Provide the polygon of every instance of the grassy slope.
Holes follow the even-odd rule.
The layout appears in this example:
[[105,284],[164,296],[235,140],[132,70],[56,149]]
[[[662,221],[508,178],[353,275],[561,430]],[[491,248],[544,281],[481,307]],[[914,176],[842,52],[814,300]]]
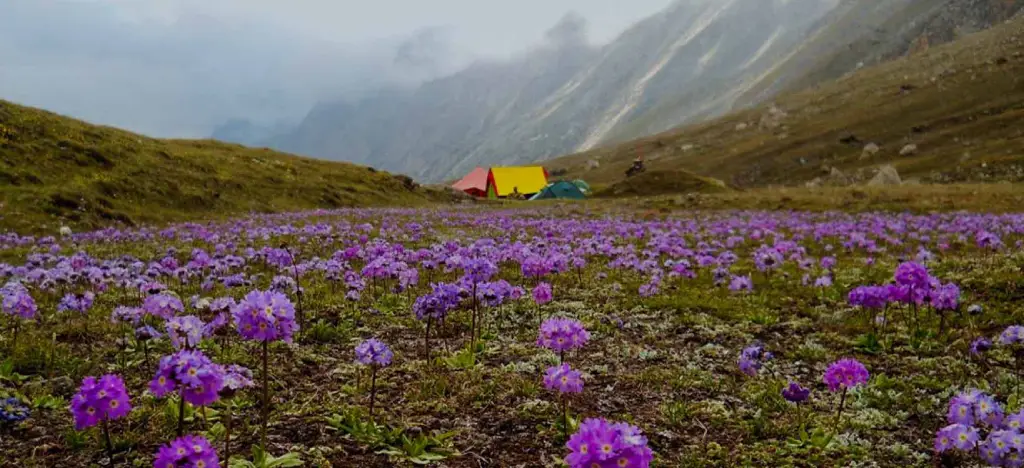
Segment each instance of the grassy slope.
[[54,231],[56,226],[65,222],[78,227],[95,227],[113,222],[138,223],[217,217],[239,213],[394,203],[410,204],[440,197],[438,192],[416,187],[410,179],[350,164],[314,160],[271,151],[212,141],[170,140],[154,139],[112,128],[98,126],[0,100],[0,230],[35,231]]
[[[777,99],[775,104],[788,114],[775,125],[762,125],[769,109],[767,105],[634,141],[552,160],[547,165],[552,169],[569,169],[568,177],[581,177],[592,183],[607,184],[618,182],[636,154],[645,154],[652,169],[685,169],[721,180],[738,187],[798,184],[820,176],[833,166],[846,171],[866,170],[883,163],[892,163],[903,176],[946,182],[959,181],[1024,180],[1024,76],[1024,17],[929,51],[859,71],[837,81]],[[860,158],[864,142],[875,142],[883,149],[870,158]],[[915,156],[899,156],[900,149],[911,142],[921,149]],[[844,145],[839,139],[852,133],[862,142]],[[600,161],[600,168],[586,170],[588,160]],[[909,92],[901,92],[901,86],[913,87]],[[738,124],[746,124],[748,128],[738,131]]]

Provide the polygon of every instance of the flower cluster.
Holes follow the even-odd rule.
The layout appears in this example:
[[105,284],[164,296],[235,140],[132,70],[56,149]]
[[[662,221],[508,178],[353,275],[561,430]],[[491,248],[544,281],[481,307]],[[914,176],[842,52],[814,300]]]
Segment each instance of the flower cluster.
[[584,328],[583,324],[576,320],[563,318],[553,318],[547,320],[542,323],[537,341],[537,346],[550,349],[556,352],[562,352],[582,347],[586,344],[590,337],[589,332]]
[[564,461],[572,468],[609,467],[631,467],[648,468],[653,458],[653,453],[647,445],[647,440],[636,426],[623,423],[615,423],[599,418],[591,418],[583,421],[576,433],[572,435],[566,445],[571,452]]
[[11,397],[0,401],[0,423],[16,423],[27,419],[30,413],[29,408],[16,398]]
[[738,366],[741,371],[751,377],[755,377],[765,362],[772,359],[774,357],[773,353],[765,351],[763,345],[759,343],[747,347],[742,350],[738,362]]
[[199,436],[185,435],[161,447],[155,456],[154,468],[216,468],[220,465],[216,451],[206,438]]
[[363,365],[378,367],[385,367],[391,364],[393,356],[391,349],[384,343],[376,339],[371,338],[361,343],[355,347],[356,361]]
[[237,391],[254,386],[253,375],[252,371],[245,367],[238,365],[231,365],[229,366],[222,366],[220,371],[223,376],[223,386],[221,390],[221,396],[228,397],[233,396]]
[[795,403],[800,403],[806,401],[810,394],[810,389],[802,387],[799,383],[790,381],[785,389],[783,389],[781,393],[785,400]]
[[[992,466],[1019,467],[1024,465],[1024,425],[1024,410],[1005,417],[1002,407],[990,396],[975,389],[971,389],[957,395],[950,401],[947,416],[948,425],[937,431],[934,446],[936,452],[941,453],[956,449],[966,453],[978,453],[985,462]],[[982,438],[982,430],[988,430],[988,435]]]
[[191,348],[198,346],[204,335],[203,333],[205,325],[199,317],[189,315],[173,317],[167,321],[165,325],[167,333],[173,345],[176,349]]
[[96,425],[103,421],[121,419],[131,411],[130,399],[123,380],[120,376],[109,374],[99,378],[87,377],[83,380],[78,392],[72,399],[70,405],[70,410],[74,418],[76,430],[82,430]]
[[553,366],[547,369],[543,382],[545,386],[548,390],[557,391],[561,393],[582,393],[584,383],[580,372],[572,369],[568,364],[560,364],[562,365]]
[[151,390],[155,396],[162,397],[174,391],[178,391],[185,401],[198,406],[206,406],[216,401],[224,384],[223,368],[215,364],[199,350],[181,350],[174,354],[163,357],[160,361],[158,371],[149,385]]
[[12,286],[6,286],[0,290],[0,305],[4,313],[24,319],[29,320],[34,318],[38,310],[36,303],[25,287],[17,283],[12,283]]
[[165,319],[169,319],[184,311],[184,306],[181,300],[176,296],[166,293],[158,293],[158,294],[147,296],[143,303],[143,308],[147,314]]
[[282,340],[286,342],[291,342],[293,334],[298,330],[298,325],[295,321],[295,311],[294,306],[286,296],[278,292],[266,291],[252,291],[236,306],[233,312],[233,317],[239,332],[245,339],[259,341],[271,341]]
[[457,285],[442,283],[432,284],[432,291],[425,295],[418,297],[413,306],[413,310],[418,320],[434,319],[435,320],[444,320],[449,312],[457,308],[461,302],[460,289]]
[[88,312],[91,308],[95,299],[95,295],[92,291],[88,291],[82,294],[67,293],[61,300],[58,305],[58,311],[64,312],[69,311],[78,312],[84,314]]
[[850,389],[867,383],[869,377],[869,373],[863,364],[854,359],[847,358],[835,362],[828,367],[823,377],[823,381],[828,387],[831,392],[836,392],[842,389]]

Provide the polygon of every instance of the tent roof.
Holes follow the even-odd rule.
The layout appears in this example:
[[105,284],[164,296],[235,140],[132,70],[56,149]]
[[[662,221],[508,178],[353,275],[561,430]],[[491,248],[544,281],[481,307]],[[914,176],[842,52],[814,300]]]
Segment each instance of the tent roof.
[[538,192],[544,188],[547,184],[547,174],[543,167],[539,166],[521,166],[517,167],[491,167],[490,176],[488,180],[494,184],[497,196],[506,196],[512,193],[514,188],[518,188],[518,191],[523,194],[529,194]]
[[455,188],[463,191],[475,189],[485,193],[487,184],[489,171],[488,169],[477,167],[463,178],[452,185]]
[[558,181],[548,185],[529,200],[558,199],[585,199],[586,197],[582,190],[574,184],[567,181]]

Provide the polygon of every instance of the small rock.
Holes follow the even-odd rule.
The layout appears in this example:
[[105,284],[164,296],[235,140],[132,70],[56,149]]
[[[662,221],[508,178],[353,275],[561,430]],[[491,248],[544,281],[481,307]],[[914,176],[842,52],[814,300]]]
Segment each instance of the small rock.
[[900,150],[899,155],[902,156],[907,156],[916,154],[919,148],[914,144],[907,144]]
[[876,155],[880,151],[880,147],[876,144],[872,142],[865,145],[862,151],[862,159],[872,156]]
[[680,147],[680,150],[685,152],[694,149],[694,145],[689,143],[685,144]]
[[746,123],[742,122],[740,123],[738,123],[735,128],[736,131],[741,131],[747,129],[748,125]]
[[587,169],[590,170],[600,167],[600,165],[599,161],[595,159],[592,159],[587,161]]

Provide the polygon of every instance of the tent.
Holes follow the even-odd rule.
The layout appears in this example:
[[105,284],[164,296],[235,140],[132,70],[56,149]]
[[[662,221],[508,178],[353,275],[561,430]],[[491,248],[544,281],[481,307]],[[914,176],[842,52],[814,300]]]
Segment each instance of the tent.
[[486,196],[488,179],[490,171],[488,169],[477,167],[472,171],[460,180],[454,183],[452,187],[465,192],[471,195],[482,197]]
[[532,195],[542,190],[547,184],[547,172],[542,166],[522,166],[520,167],[492,167],[487,180],[487,197],[492,198],[507,197],[516,190],[524,196]]
[[572,181],[572,182],[579,190],[585,194],[589,193],[591,191],[591,187],[584,181],[580,179],[577,179]]
[[529,199],[531,200],[560,199],[585,199],[584,193],[573,183],[565,181],[560,181],[550,184]]

